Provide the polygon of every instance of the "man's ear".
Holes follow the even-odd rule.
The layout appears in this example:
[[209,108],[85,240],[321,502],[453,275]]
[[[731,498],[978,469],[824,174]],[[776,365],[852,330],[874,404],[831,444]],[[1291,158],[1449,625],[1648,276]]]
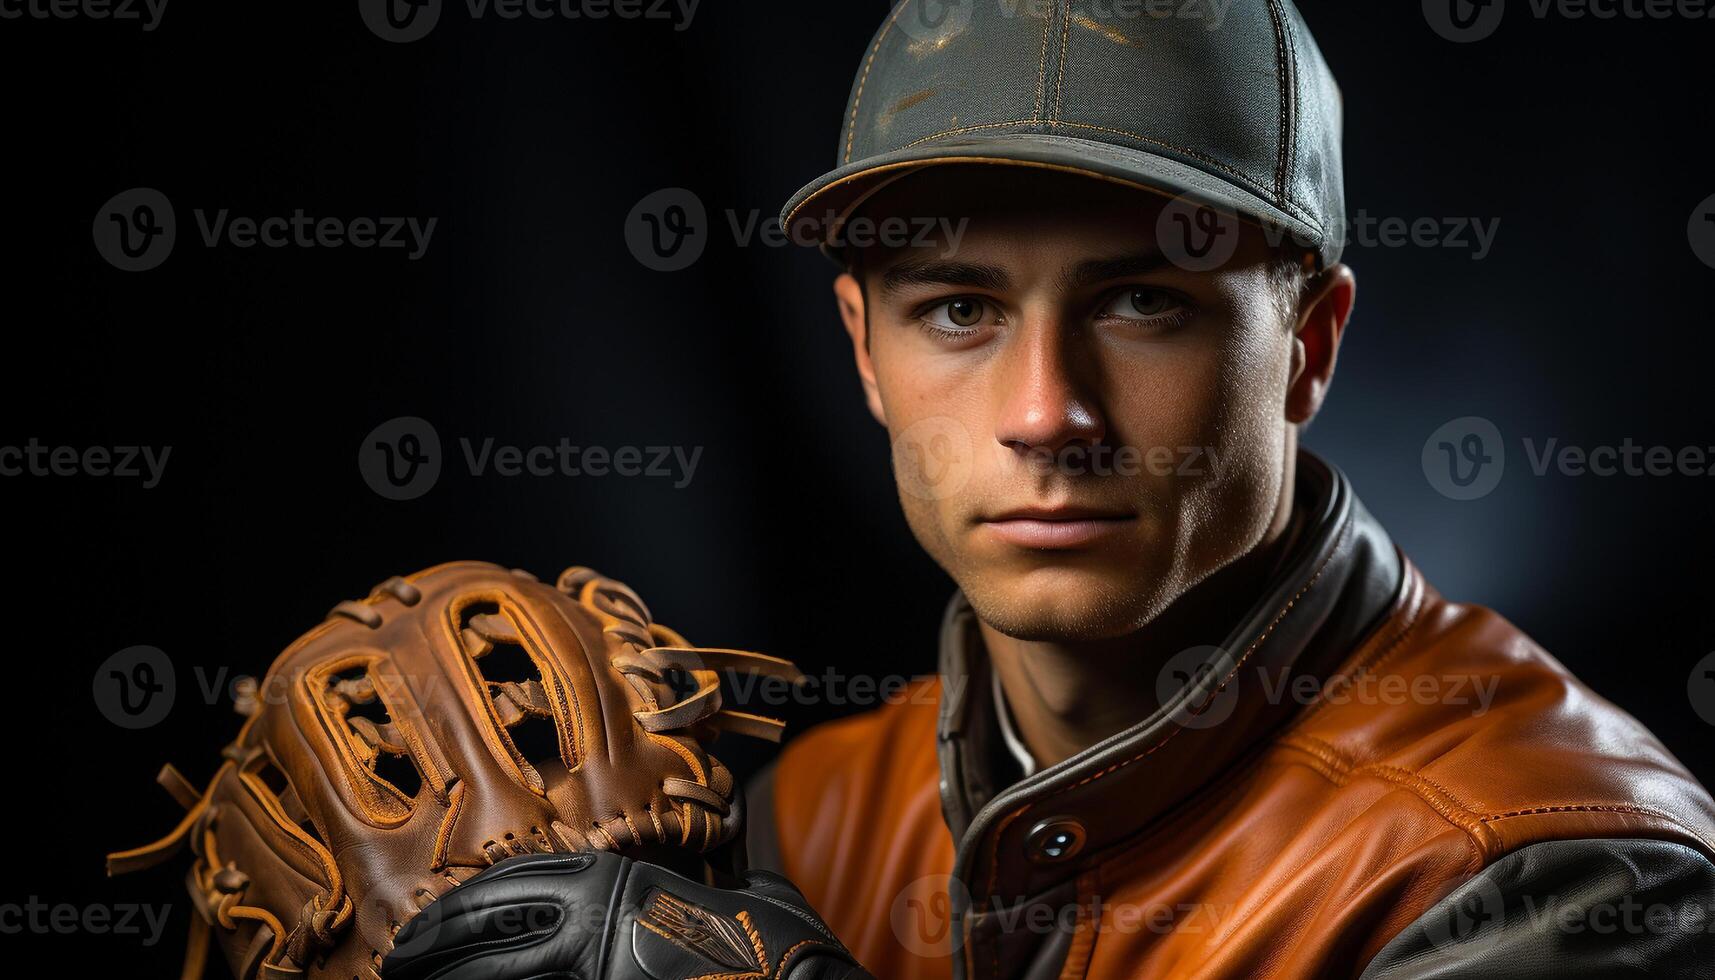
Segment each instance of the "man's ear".
[[886,424],[885,415],[879,395],[873,363],[870,354],[864,291],[854,276],[848,272],[840,275],[834,282],[834,290],[840,314],[852,343],[855,363],[868,408],[877,421]]
[[1285,409],[1287,421],[1301,425],[1311,420],[1320,408],[1332,380],[1340,342],[1354,306],[1356,290],[1355,273],[1347,266],[1339,263],[1312,279],[1300,304],[1294,342],[1292,375],[1287,394]]

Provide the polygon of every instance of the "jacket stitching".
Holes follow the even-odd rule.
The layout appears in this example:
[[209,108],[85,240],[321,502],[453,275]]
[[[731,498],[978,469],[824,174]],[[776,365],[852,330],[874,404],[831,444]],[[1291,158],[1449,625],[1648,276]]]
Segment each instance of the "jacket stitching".
[[1314,736],[1302,734],[1281,740],[1281,746],[1314,754],[1337,774],[1339,778],[1329,777],[1338,785],[1344,786],[1356,777],[1371,776],[1412,791],[1446,820],[1469,836],[1484,836],[1482,853],[1487,854],[1492,851],[1495,843],[1486,828],[1482,826],[1480,815],[1445,787],[1419,773],[1398,766],[1372,765],[1358,766],[1333,745]]
[[[1461,830],[1459,838],[1471,857],[1465,866],[1467,875],[1473,874],[1484,865],[1485,859],[1484,853],[1472,838],[1470,833],[1448,822],[1456,830]],[[1289,880],[1295,877],[1315,858],[1327,852],[1327,846],[1312,850],[1301,858],[1284,878]],[[1226,941],[1248,917],[1241,915],[1232,916],[1232,924],[1228,926],[1225,933],[1217,940],[1217,944]],[[1320,773],[1338,785],[1344,785],[1345,779],[1335,779],[1326,772]],[[1366,884],[1374,880],[1374,875],[1365,879]]]
[[1560,812],[1583,811],[1611,811],[1642,814],[1660,817],[1672,820],[1671,816],[1651,808],[1625,805],[1588,804],[1590,805],[1559,805],[1536,807],[1483,815],[1481,819],[1486,821],[1506,819],[1517,817]]
[[1672,815],[1647,807],[1628,805],[1598,804],[1571,804],[1565,805],[1547,806],[1482,815],[1480,818],[1485,824],[1518,817],[1581,812],[1605,812],[1652,817],[1663,821],[1700,843],[1708,854],[1715,855],[1715,843],[1698,831],[1689,827]]
[[1099,932],[1101,917],[1091,898],[1099,902],[1101,870],[1097,868],[1080,875],[1076,880],[1078,893],[1078,909],[1074,935],[1066,959],[1058,976],[1058,980],[1081,980],[1088,976],[1096,936]]
[[[1455,831],[1470,856],[1463,869],[1463,876],[1467,879],[1485,867],[1489,860],[1489,849],[1480,845],[1471,829],[1463,826],[1453,819],[1433,800],[1423,793],[1420,786],[1391,779],[1385,773],[1368,769],[1354,770],[1338,768],[1339,758],[1337,751],[1323,743],[1335,758],[1330,759],[1313,750],[1312,746],[1293,743],[1283,743],[1284,747],[1301,751],[1321,764],[1308,767],[1337,786],[1345,786],[1353,776],[1371,775],[1407,791],[1434,810]],[[1313,852],[1297,864],[1289,876],[1296,875],[1313,857],[1328,850],[1323,848]],[[1373,882],[1378,875],[1368,875],[1364,881],[1365,885]]]
[[[1644,807],[1616,805],[1567,805],[1538,807],[1499,813],[1484,813],[1465,804],[1443,786],[1421,773],[1399,768],[1373,765],[1360,767],[1329,742],[1303,731],[1304,723],[1329,705],[1325,687],[1323,697],[1293,727],[1293,731],[1280,739],[1278,744],[1314,755],[1346,775],[1375,775],[1385,779],[1384,770],[1408,775],[1443,795],[1473,819],[1489,841],[1485,855],[1499,845],[1486,825],[1513,817],[1568,812],[1611,812],[1650,816],[1665,821],[1698,841],[1715,853],[1715,844],[1671,815]],[[1413,566],[1408,573],[1413,579],[1411,609],[1406,623],[1399,633],[1370,656],[1361,656],[1352,668],[1337,675],[1354,679],[1377,670],[1406,650],[1405,642],[1423,622],[1428,604],[1420,574]],[[1332,757],[1324,758],[1311,747],[1320,745]]]
[[[1488,824],[1518,817],[1567,813],[1611,813],[1653,817],[1663,821],[1715,852],[1715,844],[1670,814],[1649,807],[1621,804],[1579,804],[1549,805],[1502,812],[1483,812],[1469,806],[1439,783],[1419,773],[1399,767],[1380,765],[1354,766],[1332,745],[1314,736],[1300,735],[1281,740],[1280,746],[1308,754],[1322,763],[1324,768],[1313,767],[1332,782],[1342,786],[1354,778],[1372,776],[1412,790],[1446,819],[1472,837],[1482,837],[1484,861],[1494,858],[1501,845]],[[1428,789],[1443,797],[1458,813],[1451,813],[1433,798]],[[1469,818],[1472,824],[1467,827],[1460,817]]]

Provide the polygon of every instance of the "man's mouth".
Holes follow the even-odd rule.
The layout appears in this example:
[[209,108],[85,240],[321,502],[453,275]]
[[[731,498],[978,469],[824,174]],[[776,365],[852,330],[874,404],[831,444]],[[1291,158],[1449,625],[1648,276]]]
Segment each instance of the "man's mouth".
[[1051,507],[1028,507],[1009,510],[981,519],[981,526],[1003,542],[1022,548],[1037,550],[1070,550],[1090,546],[1108,537],[1122,533],[1136,520],[1136,514],[1112,509],[1067,505]]

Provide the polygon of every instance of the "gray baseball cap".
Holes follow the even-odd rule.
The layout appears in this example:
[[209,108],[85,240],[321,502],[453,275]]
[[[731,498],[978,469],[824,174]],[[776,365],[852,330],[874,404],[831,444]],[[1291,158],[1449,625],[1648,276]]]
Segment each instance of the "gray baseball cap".
[[1008,164],[1085,174],[1208,206],[1276,230],[1283,243],[1304,245],[1325,267],[1338,261],[1344,242],[1345,209],[1341,162],[1341,96],[1331,73],[1292,0],[901,0],[877,32],[855,79],[838,150],[838,167],[798,191],[782,211],[782,224],[801,240],[828,240],[846,218],[882,186],[925,167],[953,164]]

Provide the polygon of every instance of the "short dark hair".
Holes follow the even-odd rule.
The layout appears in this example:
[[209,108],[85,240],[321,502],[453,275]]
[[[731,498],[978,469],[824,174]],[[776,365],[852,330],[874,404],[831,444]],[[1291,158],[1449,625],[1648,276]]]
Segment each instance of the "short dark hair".
[[1283,323],[1290,329],[1295,329],[1299,308],[1305,295],[1318,275],[1315,267],[1316,257],[1314,253],[1287,247],[1279,248],[1269,266],[1269,279],[1278,304],[1277,308]]

